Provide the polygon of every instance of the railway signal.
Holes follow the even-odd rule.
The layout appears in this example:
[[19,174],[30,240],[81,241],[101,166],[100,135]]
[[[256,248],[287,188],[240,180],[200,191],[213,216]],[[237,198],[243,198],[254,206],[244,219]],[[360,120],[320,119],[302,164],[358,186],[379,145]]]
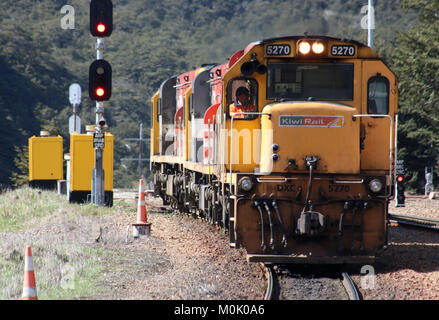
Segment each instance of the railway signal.
[[405,194],[404,196],[405,187],[404,182],[405,184],[405,178],[403,174],[398,174],[396,180],[396,207],[405,207]]
[[104,142],[105,137],[106,123],[103,115],[104,111],[103,101],[109,100],[111,96],[111,92],[112,72],[111,65],[103,59],[104,45],[104,38],[111,35],[113,28],[113,6],[111,0],[91,0],[90,5],[90,31],[93,36],[98,37],[96,45],[97,53],[97,59],[91,65],[89,69],[89,92],[90,98],[96,102],[96,129],[94,137],[95,159],[95,165],[92,175],[92,193],[91,197],[92,203],[99,205],[104,205],[105,191],[104,189],[105,181],[103,165],[103,153],[105,146]]
[[90,31],[93,36],[100,37],[108,37],[111,35],[113,28],[113,5],[111,0],[92,0],[90,3]]
[[89,69],[89,94],[91,99],[95,101],[104,101],[109,100],[111,96],[112,78],[112,69],[110,64],[106,61],[102,59],[94,61],[91,65]]

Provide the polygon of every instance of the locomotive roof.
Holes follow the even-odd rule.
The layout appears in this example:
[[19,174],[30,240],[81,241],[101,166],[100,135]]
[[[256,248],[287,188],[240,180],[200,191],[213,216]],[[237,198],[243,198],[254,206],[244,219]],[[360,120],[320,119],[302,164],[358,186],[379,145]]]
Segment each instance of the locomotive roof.
[[255,42],[255,44],[264,44],[276,41],[297,40],[307,38],[311,38],[309,39],[316,38],[329,40],[333,40],[340,41],[355,44],[363,46],[367,46],[366,45],[356,40],[351,39],[337,38],[328,36],[320,35],[311,35],[306,34],[302,35],[299,35],[289,36],[270,38],[264,39],[260,41]]

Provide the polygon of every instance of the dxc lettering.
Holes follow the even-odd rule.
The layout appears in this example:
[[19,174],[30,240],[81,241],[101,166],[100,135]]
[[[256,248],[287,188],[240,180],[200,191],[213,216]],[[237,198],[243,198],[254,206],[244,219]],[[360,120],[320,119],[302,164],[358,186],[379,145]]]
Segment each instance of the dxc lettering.
[[295,185],[291,185],[283,184],[281,185],[277,185],[277,191],[280,192],[293,192],[297,191],[295,189]]

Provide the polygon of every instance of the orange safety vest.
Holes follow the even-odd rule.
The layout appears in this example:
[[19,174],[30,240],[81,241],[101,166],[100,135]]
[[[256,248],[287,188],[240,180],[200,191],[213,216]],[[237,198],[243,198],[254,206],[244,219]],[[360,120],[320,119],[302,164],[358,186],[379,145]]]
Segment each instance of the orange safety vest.
[[[231,117],[233,113],[250,112],[254,112],[256,111],[256,107],[252,104],[250,102],[247,106],[247,109],[245,109],[242,105],[236,104],[235,102],[229,105],[229,113]],[[244,119],[246,115],[242,114],[234,116],[233,118],[236,119]]]

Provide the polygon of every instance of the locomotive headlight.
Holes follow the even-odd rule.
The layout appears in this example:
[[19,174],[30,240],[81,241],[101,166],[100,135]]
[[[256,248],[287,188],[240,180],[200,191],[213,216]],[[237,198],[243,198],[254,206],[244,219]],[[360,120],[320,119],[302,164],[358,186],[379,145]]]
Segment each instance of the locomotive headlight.
[[309,54],[311,50],[311,46],[309,42],[305,41],[301,41],[299,44],[299,51],[302,55],[306,55]]
[[253,187],[253,183],[250,177],[244,177],[240,179],[238,183],[238,187],[243,191],[246,192],[250,191]]
[[321,54],[323,53],[325,49],[325,45],[321,42],[317,41],[318,42],[314,42],[312,46],[312,51],[316,54]]
[[381,191],[383,187],[383,186],[382,182],[378,179],[374,179],[369,182],[369,187],[372,192],[377,193]]

